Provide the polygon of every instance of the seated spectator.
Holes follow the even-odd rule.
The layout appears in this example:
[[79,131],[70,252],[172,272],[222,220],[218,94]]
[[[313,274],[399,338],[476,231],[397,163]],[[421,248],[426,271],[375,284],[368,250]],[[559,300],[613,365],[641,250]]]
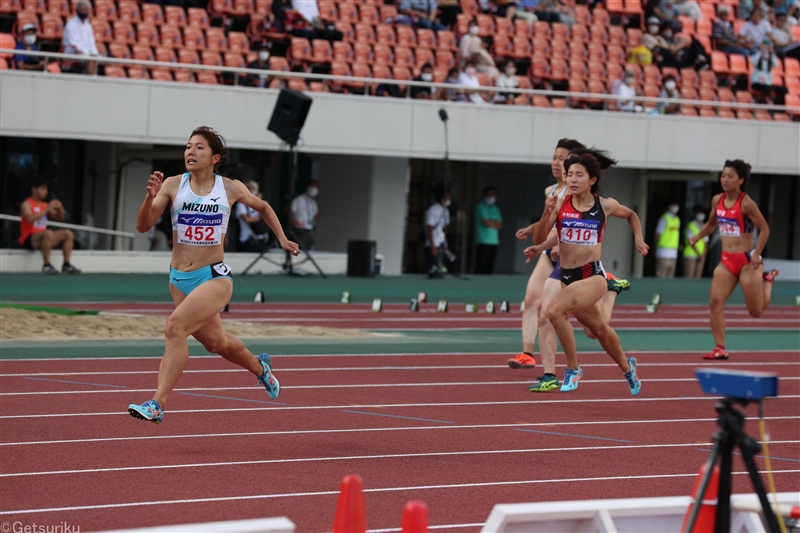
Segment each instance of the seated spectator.
[[[477,70],[474,61],[468,61],[465,65],[464,69],[458,77],[457,84],[473,87],[480,87],[480,82],[477,77]],[[486,102],[479,90],[464,89],[464,93],[467,101],[478,104],[485,104]]]
[[[676,35],[669,26],[664,26],[660,35],[661,40],[657,44],[655,49],[656,55],[656,63],[661,67],[673,67],[678,69],[692,67],[699,71],[708,68],[708,53],[700,42],[693,37],[686,38],[682,35]],[[675,27],[678,32],[682,30],[682,22],[678,20]]]
[[651,51],[655,49],[659,42],[661,26],[661,22],[658,17],[652,16],[647,19],[647,31],[642,36],[641,43]]
[[[80,55],[90,57],[100,56],[95,41],[94,31],[89,19],[90,6],[87,2],[81,1],[76,5],[76,15],[65,24],[63,35],[63,41],[64,53]],[[96,70],[96,61],[86,61],[84,62],[79,62],[80,67],[79,70],[83,70],[86,74],[94,74]]]
[[[410,97],[414,99],[424,99],[431,100],[438,99],[440,90],[434,87],[416,86],[412,86],[410,89]],[[414,81],[429,82],[433,82],[433,69],[432,65],[427,63],[422,66],[420,74]]]
[[[269,238],[269,228],[263,220],[260,213],[240,202],[236,203],[236,217],[239,222],[239,242],[237,248],[237,252],[248,252],[261,253],[266,251]],[[255,181],[249,181],[245,183],[251,193],[259,198],[263,198],[258,185]]]
[[[16,45],[15,50],[40,51],[36,42],[36,36],[37,28],[35,24],[31,23],[26,23],[22,29],[22,37]],[[35,70],[42,71],[44,68],[44,61],[42,57],[19,54],[14,54],[13,59],[16,68],[22,70]]]
[[537,21],[537,17],[534,14],[521,10],[517,0],[492,0],[493,6],[492,12],[493,10],[494,15],[511,20],[518,18],[526,20],[531,24]]
[[462,62],[471,61],[475,64],[477,71],[489,75],[493,80],[499,74],[498,70],[492,57],[488,52],[482,39],[478,36],[479,30],[477,20],[474,19],[470,22],[468,34],[463,35],[459,43],[459,51]]
[[635,102],[632,98],[640,95],[635,86],[635,74],[631,71],[625,71],[623,80],[618,80],[611,84],[611,93],[620,97],[617,101],[618,109],[624,112],[634,112],[638,113],[642,112],[643,107]]
[[[259,52],[257,58],[253,61],[246,65],[250,69],[264,70],[266,71],[270,69],[270,62],[269,62],[271,47],[271,43],[264,41],[255,49]],[[254,87],[269,87],[275,77],[264,74],[248,74],[239,80],[242,85]]]
[[[446,99],[450,101],[466,101],[466,97],[462,90],[456,89],[447,89],[445,95],[446,93]],[[459,79],[460,73],[459,69],[455,67],[450,69],[444,83],[456,85],[459,84]]]
[[739,7],[739,18],[747,20],[750,16],[754,10],[760,10],[765,19],[767,15],[768,7],[763,0],[741,0]]
[[673,0],[673,7],[678,15],[683,15],[688,16],[695,22],[702,17],[702,11],[697,1],[693,0]]
[[438,0],[439,14],[440,12],[439,22],[448,29],[451,29],[456,22],[457,16],[463,12],[463,11],[458,0]]
[[49,191],[47,180],[42,176],[36,175],[31,182],[31,196],[22,203],[20,211],[21,212],[20,243],[24,249],[33,250],[41,250],[43,261],[42,271],[47,274],[59,274],[50,262],[50,253],[52,248],[61,246],[64,258],[62,273],[79,274],[79,270],[69,263],[74,244],[74,236],[71,230],[67,229],[52,230],[47,228],[48,217],[58,221],[65,221],[65,213],[62,203],[58,200],[45,201]]
[[537,20],[538,20],[550,23],[561,22],[561,16],[557,8],[556,0],[519,0],[520,11],[534,15],[536,20],[528,20],[531,24]]
[[673,29],[675,28],[676,14],[672,0],[648,0],[645,10],[646,16],[650,18],[654,17],[658,19],[661,27],[666,25]]
[[786,87],[772,85],[772,71],[778,64],[772,45],[769,40],[764,40],[761,44],[758,51],[752,56],[754,70],[751,76],[751,88],[761,93],[765,96],[767,103],[773,102],[778,105],[785,105],[785,96],[787,92]]
[[[663,87],[658,96],[659,98],[680,99],[680,92],[677,87],[676,78],[672,75],[666,75],[663,80]],[[680,110],[680,104],[664,102],[660,102],[656,105],[655,112],[658,114],[678,114]]]
[[413,25],[419,28],[430,29],[437,31],[445,29],[443,25],[436,21],[437,5],[435,0],[401,0],[398,10],[401,14],[410,18]]
[[[519,88],[519,84],[516,74],[516,64],[512,61],[508,61],[503,72],[496,78],[495,85],[499,88],[510,88],[514,89]],[[518,93],[498,92],[494,98],[494,103],[511,103],[519,95]]]
[[771,33],[772,29],[770,24],[764,17],[763,12],[759,9],[754,8],[750,15],[749,19],[741,28],[739,34],[742,44],[749,49],[751,54],[757,53],[759,49],[759,45],[766,39],[772,39]]
[[787,15],[779,12],[776,16],[776,21],[775,25],[772,29],[772,36],[776,54],[780,57],[792,57],[800,60],[800,43],[796,42],[793,33],[787,23]]
[[743,39],[735,35],[733,25],[729,19],[731,10],[730,5],[722,4],[717,8],[718,20],[713,24],[712,37],[717,50],[730,54],[735,54],[749,56],[750,52],[748,48],[743,45]]
[[[274,20],[271,25],[275,31],[288,33],[294,36],[311,40],[316,39],[322,39],[330,41],[341,41],[345,36],[330,23],[319,18],[318,6],[315,1],[311,3],[295,0],[300,8],[295,8],[294,2],[290,0],[274,0],[271,7]],[[313,18],[307,20],[306,15]]]

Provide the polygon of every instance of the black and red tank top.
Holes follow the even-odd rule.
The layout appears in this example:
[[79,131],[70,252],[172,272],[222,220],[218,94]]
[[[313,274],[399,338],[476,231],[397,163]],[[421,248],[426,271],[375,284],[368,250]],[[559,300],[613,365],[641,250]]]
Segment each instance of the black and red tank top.
[[558,214],[557,225],[559,242],[577,245],[596,245],[602,243],[606,217],[601,205],[599,197],[594,194],[594,203],[591,209],[585,212],[577,211],[572,204],[571,195],[567,195]]
[[716,209],[716,214],[719,221],[719,225],[720,235],[726,237],[738,237],[743,234],[752,233],[754,230],[754,225],[750,219],[743,214],[742,207],[742,202],[747,193],[742,192],[734,204],[731,208],[726,208],[724,204],[726,193],[722,194]]

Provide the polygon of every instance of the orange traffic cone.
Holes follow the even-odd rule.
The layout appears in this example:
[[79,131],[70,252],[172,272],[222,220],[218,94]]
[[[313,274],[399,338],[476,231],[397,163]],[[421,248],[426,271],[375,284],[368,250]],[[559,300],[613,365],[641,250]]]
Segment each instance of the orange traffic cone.
[[706,466],[704,464],[701,468],[693,489],[691,495],[692,502],[685,516],[681,529],[681,533],[713,533],[715,528],[716,509],[717,505],[719,479],[720,471],[719,466],[715,465],[706,492],[700,506],[699,512],[693,528],[691,532],[685,531],[699,488],[701,480],[704,474]]
[[341,482],[340,492],[335,513],[333,529],[333,533],[366,533],[366,528],[365,504],[362,490],[363,486],[362,479],[357,475],[346,475]]
[[428,507],[423,501],[409,501],[405,506],[403,512],[401,526],[401,533],[428,533]]

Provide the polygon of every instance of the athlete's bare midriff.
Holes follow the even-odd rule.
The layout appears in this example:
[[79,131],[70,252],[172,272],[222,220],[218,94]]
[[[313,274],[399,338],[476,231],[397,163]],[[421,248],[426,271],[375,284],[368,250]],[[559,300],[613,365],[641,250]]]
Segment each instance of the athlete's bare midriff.
[[721,236],[722,250],[727,253],[739,253],[750,252],[754,247],[754,232],[743,234],[737,237],[729,237]]
[[177,242],[177,232],[173,231],[173,250],[170,264],[174,269],[185,272],[193,271],[208,265],[223,261],[224,257],[224,245],[220,245],[212,247],[201,247],[179,244]]

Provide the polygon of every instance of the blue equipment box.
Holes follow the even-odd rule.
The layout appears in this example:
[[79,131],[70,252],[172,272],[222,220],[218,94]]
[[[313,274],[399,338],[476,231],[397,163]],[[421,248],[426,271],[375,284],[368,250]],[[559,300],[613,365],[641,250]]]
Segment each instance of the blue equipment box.
[[747,400],[758,400],[768,397],[778,397],[778,375],[773,373],[749,372],[710,368],[697,368],[696,375],[702,388],[705,393]]

